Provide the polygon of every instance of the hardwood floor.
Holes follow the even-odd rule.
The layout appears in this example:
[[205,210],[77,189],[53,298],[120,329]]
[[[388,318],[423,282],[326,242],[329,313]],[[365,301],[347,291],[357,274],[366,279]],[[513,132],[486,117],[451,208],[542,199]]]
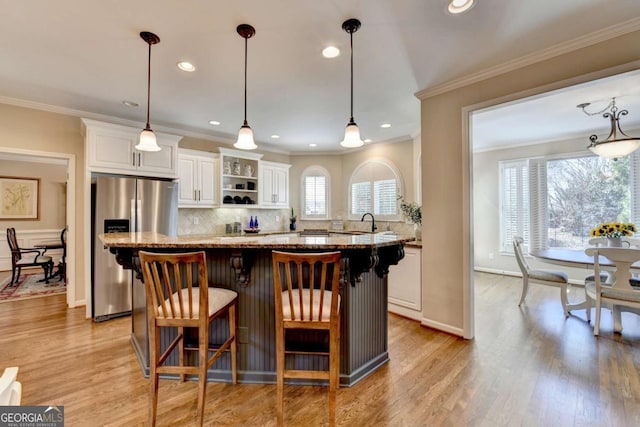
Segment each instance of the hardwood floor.
[[[605,310],[600,338],[594,338],[583,309],[564,319],[557,288],[532,285],[525,305],[518,307],[521,279],[479,273],[475,275],[476,303],[476,339],[469,341],[421,327],[415,322],[390,314],[389,347],[391,362],[352,388],[340,388],[337,397],[337,424],[344,426],[555,426],[640,426],[640,316],[623,314],[623,335],[614,334],[610,313]],[[64,405],[66,426],[132,426],[145,424],[147,412],[147,380],[143,377],[129,342],[130,318],[123,318],[97,324],[84,319],[84,308],[66,309],[63,295],[0,304],[0,367],[20,366],[19,379],[23,385],[22,403],[26,405]],[[237,385],[209,383],[204,421],[207,425],[250,426],[276,425],[276,385]],[[158,426],[195,426],[197,382],[180,383],[166,379],[160,382]],[[286,386],[285,391],[285,424],[291,426],[328,425],[326,388]],[[582,289],[572,288],[576,298],[582,297]]]

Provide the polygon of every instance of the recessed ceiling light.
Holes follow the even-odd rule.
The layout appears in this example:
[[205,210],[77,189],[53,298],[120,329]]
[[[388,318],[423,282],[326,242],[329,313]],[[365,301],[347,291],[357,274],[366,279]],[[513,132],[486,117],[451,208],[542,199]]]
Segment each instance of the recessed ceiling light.
[[379,126],[382,128],[390,128],[391,126],[392,125],[388,123],[384,123]]
[[277,139],[281,137],[280,136],[276,134],[275,134],[271,135],[272,140],[273,139]]
[[196,70],[195,66],[191,63],[187,61],[182,61],[177,63],[178,68],[183,71],[188,72],[192,72]]
[[468,10],[472,7],[475,2],[474,0],[452,0],[448,7],[448,11],[452,14],[459,14],[464,12]]
[[211,120],[208,123],[211,125],[217,126],[221,124],[219,121]]
[[370,139],[366,139],[364,140],[363,141],[363,142],[368,143],[372,142],[372,140]]
[[309,146],[310,147],[315,147],[318,145],[314,143],[310,143]]
[[140,105],[134,101],[124,100],[122,102],[125,106],[132,107],[137,107]]
[[328,46],[322,50],[322,53],[323,57],[328,58],[334,58],[340,55],[340,51],[337,47],[333,46]]

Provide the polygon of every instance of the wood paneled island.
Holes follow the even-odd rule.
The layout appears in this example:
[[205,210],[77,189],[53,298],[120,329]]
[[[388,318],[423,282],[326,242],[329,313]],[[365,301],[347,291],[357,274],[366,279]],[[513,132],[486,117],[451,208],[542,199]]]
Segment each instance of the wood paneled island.
[[[390,233],[364,234],[330,233],[320,236],[305,236],[294,233],[232,236],[186,236],[170,237],[155,233],[114,233],[101,236],[102,241],[116,257],[120,264],[137,272],[138,279],[142,279],[137,254],[139,250],[158,252],[182,252],[205,250],[207,257],[209,280],[212,285],[237,291],[239,297],[238,330],[238,381],[248,383],[276,383],[275,337],[271,251],[310,252],[341,251],[341,293],[341,385],[351,386],[389,360],[387,349],[387,276],[389,266],[397,264],[404,256],[404,243],[413,239],[413,236],[402,236]],[[149,372],[148,342],[144,283],[134,281],[132,292],[133,300],[131,342],[146,376]],[[302,351],[286,361],[300,369],[324,369],[329,365],[325,358],[306,351],[325,345],[328,338],[319,333],[307,332],[291,337]],[[215,381],[231,381],[229,354],[225,354],[209,369],[208,378]],[[212,325],[210,341],[215,344],[224,341],[226,320],[221,318]],[[169,332],[162,336],[163,346],[174,336],[175,332]]]

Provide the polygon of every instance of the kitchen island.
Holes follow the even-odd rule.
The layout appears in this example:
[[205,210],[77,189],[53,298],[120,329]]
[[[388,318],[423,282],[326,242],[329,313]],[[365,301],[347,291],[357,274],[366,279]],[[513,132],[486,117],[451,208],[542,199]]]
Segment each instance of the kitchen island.
[[[340,384],[351,386],[388,361],[387,326],[387,275],[389,266],[397,264],[404,256],[404,243],[414,238],[410,236],[401,236],[391,233],[328,233],[324,235],[303,236],[295,233],[231,236],[211,236],[197,235],[170,237],[155,233],[114,233],[100,236],[104,244],[114,254],[119,264],[134,270],[141,280],[141,273],[137,254],[139,250],[158,252],[184,252],[202,250],[206,251],[209,280],[213,286],[231,289],[238,293],[238,381],[248,383],[275,383],[276,377],[274,312],[271,251],[308,252],[340,251],[342,255],[340,288],[341,302],[341,333]],[[142,282],[135,281],[132,290],[132,343],[145,375],[149,374],[149,362],[145,291]],[[322,333],[311,331],[289,337],[302,350],[286,362],[300,369],[325,369],[329,366],[326,357],[312,354],[314,348],[326,346],[328,339]],[[231,381],[229,354],[225,354],[209,369],[208,378],[215,381]],[[221,343],[225,338],[226,319],[220,319],[213,323],[210,338],[211,343]],[[175,331],[169,330],[162,335],[163,346],[175,336]]]

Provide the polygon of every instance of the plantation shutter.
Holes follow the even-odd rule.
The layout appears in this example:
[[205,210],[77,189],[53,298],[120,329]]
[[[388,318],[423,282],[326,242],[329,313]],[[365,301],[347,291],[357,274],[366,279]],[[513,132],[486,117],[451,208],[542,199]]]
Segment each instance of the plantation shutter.
[[372,187],[370,182],[361,182],[357,183],[352,183],[351,190],[351,214],[363,214],[367,212],[371,212],[371,208],[372,192],[371,194]]
[[304,196],[304,211],[306,216],[326,216],[326,177],[322,175],[319,176],[315,175],[306,176],[304,180],[305,191]]
[[629,172],[630,190],[630,221],[640,227],[640,152],[637,151],[630,155],[629,161],[630,173]]
[[383,180],[374,181],[373,185],[374,189],[374,203],[375,201],[374,212],[375,215],[397,215],[397,185],[395,179],[387,179]]
[[529,187],[528,170],[527,161],[509,161],[500,163],[501,175],[501,234],[502,250],[506,252],[513,252],[513,248],[512,243],[515,236],[523,237],[525,243],[528,247],[529,235]]
[[548,246],[548,227],[549,227],[547,179],[547,164],[545,159],[531,159],[529,162],[529,182],[528,187],[530,202],[530,219],[529,223],[530,227],[529,231],[530,235],[529,246],[529,251],[539,249],[546,249]]

